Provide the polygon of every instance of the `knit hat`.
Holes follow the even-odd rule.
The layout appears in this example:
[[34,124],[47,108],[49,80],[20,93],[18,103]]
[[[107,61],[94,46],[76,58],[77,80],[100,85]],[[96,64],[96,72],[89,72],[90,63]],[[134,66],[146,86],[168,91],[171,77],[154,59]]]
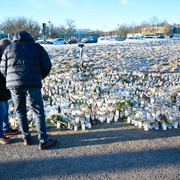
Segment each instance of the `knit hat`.
[[11,44],[11,41],[9,39],[5,38],[1,40],[0,41],[0,51],[2,51],[3,52],[7,46]]

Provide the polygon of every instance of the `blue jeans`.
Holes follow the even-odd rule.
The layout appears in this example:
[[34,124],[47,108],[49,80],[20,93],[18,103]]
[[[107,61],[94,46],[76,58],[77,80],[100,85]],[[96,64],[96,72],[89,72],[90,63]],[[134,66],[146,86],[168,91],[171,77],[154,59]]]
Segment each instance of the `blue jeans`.
[[0,137],[4,136],[4,130],[8,130],[10,129],[10,125],[8,121],[8,114],[9,106],[8,101],[0,101]]
[[23,135],[23,139],[32,137],[29,131],[29,126],[27,118],[26,99],[27,98],[35,116],[36,122],[36,126],[38,134],[38,138],[41,143],[45,143],[48,141],[48,137],[45,120],[44,107],[41,92],[42,91],[38,88],[31,88],[27,89],[20,89],[10,90],[13,102],[15,107],[16,113],[21,131]]

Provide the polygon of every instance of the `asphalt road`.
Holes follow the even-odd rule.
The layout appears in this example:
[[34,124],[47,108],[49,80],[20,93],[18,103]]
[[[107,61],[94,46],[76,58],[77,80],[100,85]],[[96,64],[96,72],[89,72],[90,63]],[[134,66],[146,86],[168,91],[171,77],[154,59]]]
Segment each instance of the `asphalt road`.
[[82,130],[74,131],[61,131],[55,128],[47,130],[50,136],[58,139],[56,146],[44,151],[38,150],[38,143],[36,129],[31,129],[32,135],[33,145],[29,146],[24,146],[20,134],[16,136],[11,136],[12,140],[12,144],[0,145],[0,180],[23,179],[73,179],[84,179],[98,180],[105,179],[112,180],[116,179],[137,180],[155,180],[153,179],[162,180],[176,180],[180,179],[180,129],[174,129],[165,131],[161,130],[151,130],[147,132],[124,122],[118,122],[109,124],[105,123],[92,126],[92,129],[83,131]]

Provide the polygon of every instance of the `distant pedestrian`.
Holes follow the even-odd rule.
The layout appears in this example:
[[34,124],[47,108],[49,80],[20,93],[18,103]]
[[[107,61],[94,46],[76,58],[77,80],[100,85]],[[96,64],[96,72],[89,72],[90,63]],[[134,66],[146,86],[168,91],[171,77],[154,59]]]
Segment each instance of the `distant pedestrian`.
[[26,102],[26,98],[27,98],[35,116],[39,142],[39,149],[45,149],[52,146],[56,143],[56,139],[48,139],[48,137],[45,120],[45,116],[43,102],[41,92],[42,84],[41,80],[45,78],[49,73],[51,69],[52,65],[49,57],[47,53],[44,48],[40,45],[34,42],[33,38],[30,34],[25,31],[21,31],[13,37],[13,43],[6,48],[3,55],[1,65],[1,69],[2,73],[6,78],[6,84],[8,89],[10,89],[11,94],[12,98],[15,108],[21,131],[23,135],[24,145],[32,145],[31,136],[29,129],[27,117]]
[[[0,71],[0,144],[4,144],[3,145],[8,143],[12,140],[6,137],[8,135],[13,135],[18,134],[19,130],[13,129],[10,126],[8,117],[8,113],[9,107],[8,100],[9,100],[11,96],[10,97],[10,92],[6,87],[6,80],[2,74]],[[6,47],[11,44],[11,43],[12,42],[7,39],[2,39],[0,42],[0,63],[1,61],[2,55]]]

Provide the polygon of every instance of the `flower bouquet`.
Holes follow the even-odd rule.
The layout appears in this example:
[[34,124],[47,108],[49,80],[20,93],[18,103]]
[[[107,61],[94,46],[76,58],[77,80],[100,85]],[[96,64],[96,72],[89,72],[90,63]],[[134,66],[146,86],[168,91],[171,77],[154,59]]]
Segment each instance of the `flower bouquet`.
[[43,98],[44,101],[49,101],[47,100],[51,97],[48,95],[44,95]]
[[166,122],[167,124],[167,118],[165,114],[160,114],[160,119],[162,122]]
[[10,115],[13,115],[15,111],[15,109],[10,109],[9,112]]
[[131,107],[135,105],[132,101],[131,103],[131,101],[129,98],[125,99],[124,103],[125,101],[125,105],[127,105],[131,106]]
[[143,94],[142,98],[146,101],[150,101],[150,98],[145,94]]
[[160,114],[159,117],[160,118],[156,120],[156,123],[158,123],[160,127],[164,130],[168,129],[166,128],[167,124],[167,118],[165,114]]
[[115,103],[115,107],[117,110],[121,110],[121,109],[125,104],[124,100],[123,102],[117,102]]
[[50,118],[46,118],[46,127],[56,127],[55,123],[51,121],[51,119]]
[[131,82],[128,78],[124,78],[123,77],[122,82],[126,83],[130,83]]

